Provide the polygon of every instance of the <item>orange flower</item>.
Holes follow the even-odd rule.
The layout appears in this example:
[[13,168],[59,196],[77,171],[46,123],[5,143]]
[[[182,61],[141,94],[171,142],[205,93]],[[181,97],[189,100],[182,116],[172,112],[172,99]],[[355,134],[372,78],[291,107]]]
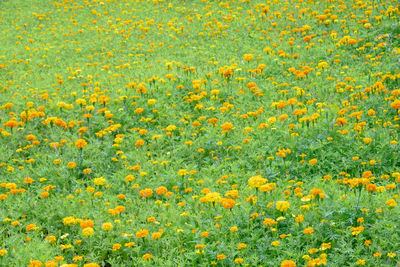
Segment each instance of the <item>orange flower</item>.
[[68,169],[72,169],[76,167],[78,165],[74,162],[68,162],[67,167]]
[[234,129],[233,126],[233,124],[229,122],[225,122],[225,123],[221,125],[222,131],[223,129],[222,133],[226,133],[233,129]]
[[145,254],[141,257],[145,260],[151,259],[152,257],[152,255],[148,253]]
[[218,256],[217,254],[217,260],[223,260],[227,257],[223,254],[219,254]]
[[391,103],[391,108],[394,109],[399,109],[400,107],[400,100],[396,99],[395,101]]
[[49,192],[45,191],[46,192],[42,192],[40,196],[43,198],[47,198],[49,196]]
[[222,206],[226,209],[232,209],[235,205],[236,204],[235,200],[229,198],[225,198],[220,201],[220,202]]
[[141,197],[151,197],[153,194],[153,190],[151,189],[143,189],[145,190],[141,190],[139,193]]
[[90,227],[91,229],[94,225],[94,222],[91,220],[84,220],[86,221],[82,221],[80,224],[80,227],[83,229],[88,228]]
[[139,147],[144,145],[144,140],[142,139],[138,139],[135,144],[136,147]]
[[304,229],[303,233],[306,234],[312,234],[314,231],[315,230],[311,227],[307,227],[309,228]]
[[285,260],[281,262],[281,267],[296,267],[296,263],[294,261],[290,260]]
[[139,238],[143,238],[147,236],[148,236],[149,232],[147,229],[141,229],[137,232],[136,233],[136,237]]
[[156,193],[159,195],[161,195],[165,194],[168,190],[165,186],[161,186],[156,189]]
[[81,149],[87,146],[87,142],[83,139],[79,139],[75,142],[75,146],[80,149]]
[[254,59],[254,55],[252,54],[244,54],[243,59],[246,61],[250,61]]
[[397,205],[396,201],[394,199],[390,199],[386,201],[385,204],[390,207],[396,207]]

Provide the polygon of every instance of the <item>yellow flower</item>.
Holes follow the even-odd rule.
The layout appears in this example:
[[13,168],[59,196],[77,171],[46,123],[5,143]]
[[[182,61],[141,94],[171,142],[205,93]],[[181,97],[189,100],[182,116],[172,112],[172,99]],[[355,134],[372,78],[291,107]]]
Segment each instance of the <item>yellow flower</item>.
[[309,228],[305,228],[303,231],[304,234],[312,234],[314,231],[315,230],[311,227],[307,227]]
[[251,188],[258,188],[263,185],[267,182],[267,179],[264,178],[263,179],[261,175],[257,175],[257,176],[250,177],[248,181],[248,185],[249,184]]
[[385,204],[390,207],[396,207],[397,205],[396,201],[394,199],[390,199],[386,201]]
[[277,201],[276,204],[276,209],[282,212],[283,212],[289,209],[290,207],[290,203],[287,201]]
[[67,167],[68,169],[72,169],[76,167],[78,165],[74,162],[68,162]]
[[150,105],[152,105],[156,104],[157,100],[156,102],[156,99],[150,99],[146,102]]
[[123,245],[126,247],[130,247],[128,248],[135,246],[136,243],[134,242],[128,242]]
[[253,54],[244,54],[243,58],[245,61],[249,61],[253,60],[254,56]]
[[0,256],[3,256],[9,252],[5,249],[0,249]]
[[96,263],[86,263],[88,264],[84,264],[83,267],[100,267],[100,265]]
[[392,258],[396,256],[396,253],[393,253],[391,252],[386,255],[391,258]]
[[113,251],[116,251],[120,249],[122,245],[117,243],[115,244],[113,244]]
[[318,160],[314,158],[314,159],[309,160],[309,164],[313,166],[317,163]]
[[29,267],[42,267],[43,265],[43,263],[41,261],[37,260],[30,260],[30,262],[28,266]]
[[237,232],[238,231],[238,227],[234,226],[230,228],[230,231],[233,232]]
[[372,142],[372,139],[370,138],[365,137],[364,139],[363,137],[363,142],[366,144],[368,144]]
[[51,235],[49,237],[48,235],[45,239],[50,243],[54,243],[57,239],[55,236]]
[[299,214],[295,219],[296,222],[299,223],[303,222],[304,220],[304,216],[301,214]]
[[243,262],[243,258],[237,258],[233,261],[237,264],[239,264]]
[[113,227],[112,223],[106,222],[108,223],[103,223],[102,225],[102,229],[105,230],[112,230],[113,228]]
[[89,227],[86,228],[85,227],[82,231],[82,234],[85,236],[91,236],[95,233],[94,232],[93,228]]
[[151,237],[152,237],[152,239],[156,240],[161,238],[162,234],[161,232],[156,232],[154,233],[153,233]]
[[360,259],[355,263],[358,265],[365,265],[365,260],[361,259]]
[[240,249],[245,248],[248,246],[244,243],[240,243],[237,248]]
[[95,185],[100,186],[105,184],[106,183],[106,179],[102,177],[98,177],[100,178],[95,178],[93,181]]
[[271,245],[275,247],[277,247],[280,243],[280,241],[276,240],[278,241],[275,241],[271,242]]

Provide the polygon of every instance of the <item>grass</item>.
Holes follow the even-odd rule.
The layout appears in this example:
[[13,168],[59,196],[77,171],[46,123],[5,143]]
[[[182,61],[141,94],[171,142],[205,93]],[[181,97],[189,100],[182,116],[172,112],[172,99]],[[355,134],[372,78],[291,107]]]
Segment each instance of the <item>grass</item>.
[[265,2],[238,0],[224,1],[96,1],[6,1],[0,1],[0,124],[0,266],[7,266],[256,266],[395,266],[399,263],[398,206],[400,174],[399,170],[400,46],[399,6],[396,1],[271,1]]

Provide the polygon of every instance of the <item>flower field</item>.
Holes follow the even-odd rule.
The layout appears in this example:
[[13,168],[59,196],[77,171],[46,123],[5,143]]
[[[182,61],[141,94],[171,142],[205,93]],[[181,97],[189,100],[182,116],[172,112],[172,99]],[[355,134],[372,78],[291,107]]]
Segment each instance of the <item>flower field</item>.
[[396,0],[225,0],[55,0],[0,0],[0,266],[62,267],[132,266],[398,266],[400,262],[400,114],[400,3]]

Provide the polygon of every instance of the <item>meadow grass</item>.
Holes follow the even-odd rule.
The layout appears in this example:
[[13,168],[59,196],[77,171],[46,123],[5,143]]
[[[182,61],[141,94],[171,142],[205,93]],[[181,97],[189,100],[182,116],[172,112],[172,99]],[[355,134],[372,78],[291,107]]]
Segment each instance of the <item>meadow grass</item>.
[[400,179],[399,129],[400,97],[400,4],[395,0],[265,1],[241,0],[217,1],[70,0],[48,1],[1,0],[0,8],[0,266],[233,266],[397,266],[400,261],[399,209],[397,205]]

